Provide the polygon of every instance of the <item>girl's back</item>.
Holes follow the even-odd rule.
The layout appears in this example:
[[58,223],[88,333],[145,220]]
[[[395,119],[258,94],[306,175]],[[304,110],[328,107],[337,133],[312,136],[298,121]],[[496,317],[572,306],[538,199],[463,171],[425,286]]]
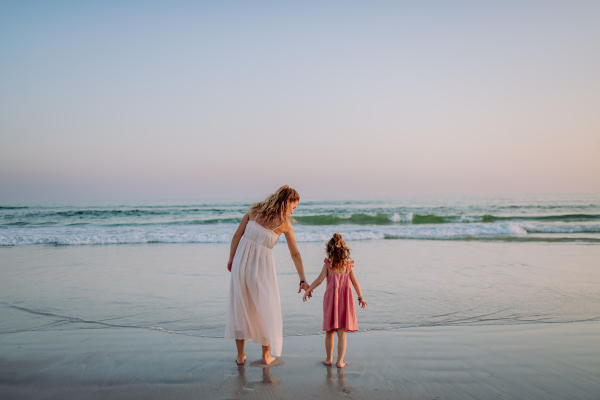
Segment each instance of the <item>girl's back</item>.
[[367,304],[363,299],[360,286],[353,270],[354,262],[350,258],[350,250],[339,233],[334,233],[333,237],[329,240],[326,246],[327,257],[317,279],[309,286],[303,297],[303,301],[307,301],[313,290],[317,287],[327,278],[327,286],[323,301],[323,328],[326,332],[326,348],[327,358],[322,362],[326,365],[332,365],[333,355],[334,335],[337,331],[338,339],[338,359],[336,364],[340,369],[346,365],[343,360],[346,348],[346,332],[358,331],[352,287],[351,282],[359,297],[359,303],[364,309]]
[[341,273],[336,272],[332,269],[330,260],[326,259],[324,261],[328,269],[327,282],[327,286],[323,300],[323,330],[328,331],[340,328],[345,328],[347,332],[358,331],[353,292],[351,286],[350,273],[354,265],[353,261],[349,260],[345,271]]

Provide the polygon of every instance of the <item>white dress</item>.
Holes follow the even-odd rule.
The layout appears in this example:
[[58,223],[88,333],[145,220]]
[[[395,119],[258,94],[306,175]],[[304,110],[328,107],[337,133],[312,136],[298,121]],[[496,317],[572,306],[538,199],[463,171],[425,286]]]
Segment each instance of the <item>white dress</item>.
[[275,265],[272,249],[278,241],[279,235],[253,221],[249,221],[237,248],[233,261],[231,272],[231,280],[226,317],[225,339],[243,339],[266,346],[271,345],[271,354],[275,356],[281,356],[282,342],[282,320],[280,299],[277,281]]

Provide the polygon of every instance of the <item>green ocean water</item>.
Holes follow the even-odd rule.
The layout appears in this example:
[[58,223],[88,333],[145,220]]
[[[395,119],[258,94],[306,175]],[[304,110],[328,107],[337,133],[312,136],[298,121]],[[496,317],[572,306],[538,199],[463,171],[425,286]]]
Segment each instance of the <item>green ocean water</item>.
[[[299,242],[322,241],[338,230],[349,240],[408,239],[453,240],[558,241],[585,241],[595,243],[600,241],[600,194],[581,195],[473,196],[410,196],[390,198],[329,199],[325,198],[302,199],[294,216],[297,222],[295,226],[296,237]],[[249,205],[261,199],[205,200],[63,203],[13,203],[0,205],[0,246],[14,246],[32,244],[79,245],[84,244],[173,243],[224,243],[228,242]]]

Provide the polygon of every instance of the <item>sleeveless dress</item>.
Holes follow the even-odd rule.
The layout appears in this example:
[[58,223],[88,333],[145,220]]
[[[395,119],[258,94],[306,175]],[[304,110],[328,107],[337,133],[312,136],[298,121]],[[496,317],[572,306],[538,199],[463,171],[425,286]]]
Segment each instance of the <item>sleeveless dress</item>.
[[350,273],[354,265],[354,261],[349,261],[346,272],[342,273],[334,273],[329,260],[325,258],[324,262],[331,274],[327,276],[327,285],[323,300],[323,331],[337,330],[339,328],[345,328],[347,332],[358,331],[354,299],[351,284]]
[[246,340],[266,346],[271,346],[271,354],[275,356],[281,356],[282,342],[282,317],[275,265],[272,249],[278,241],[279,235],[253,221],[248,221],[244,234],[239,243],[232,263],[230,288],[226,316],[226,326],[225,339],[233,339]]

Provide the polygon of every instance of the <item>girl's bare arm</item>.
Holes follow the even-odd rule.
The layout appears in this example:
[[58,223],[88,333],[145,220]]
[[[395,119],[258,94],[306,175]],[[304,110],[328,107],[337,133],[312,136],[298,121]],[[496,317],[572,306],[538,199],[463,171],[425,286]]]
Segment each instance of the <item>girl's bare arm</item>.
[[242,219],[232,239],[230,250],[230,257],[227,266],[228,271],[232,272],[231,271],[233,260],[239,243],[245,231],[246,226],[249,220],[249,216],[247,212]]
[[316,279],[308,288],[305,293],[303,297],[303,301],[306,301],[307,297],[311,297],[311,292],[317,287],[321,284],[327,275],[327,266],[325,265],[324,264],[322,270],[320,274]]
[[359,305],[363,308],[365,308],[367,304],[362,298],[363,298],[362,293],[359,282],[358,281],[355,275],[354,270],[353,268],[350,272],[350,277],[351,281],[360,300],[359,301]]

